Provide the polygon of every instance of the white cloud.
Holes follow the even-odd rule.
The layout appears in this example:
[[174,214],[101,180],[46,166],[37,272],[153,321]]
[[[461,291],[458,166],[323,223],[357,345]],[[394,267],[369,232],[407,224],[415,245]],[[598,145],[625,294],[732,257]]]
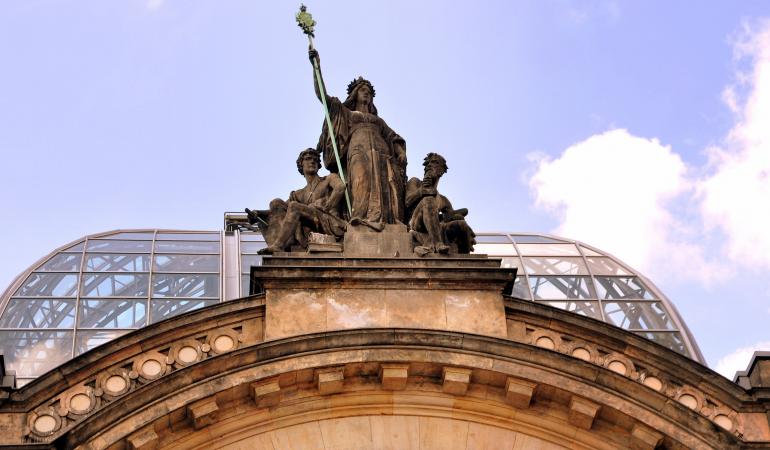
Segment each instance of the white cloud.
[[715,370],[727,378],[732,379],[737,371],[742,371],[747,369],[752,356],[755,351],[765,351],[770,350],[770,342],[760,342],[747,347],[739,348],[719,359],[716,365]]
[[[728,106],[736,115],[736,124],[729,133],[722,147],[709,150],[711,173],[698,186],[702,201],[701,209],[706,225],[720,229],[726,236],[727,242],[724,250],[729,258],[744,265],[770,269],[770,20],[747,26],[733,48],[739,62],[748,61],[749,70],[736,72],[736,83],[726,88],[722,96]],[[742,90],[746,94],[741,98]]]
[[715,269],[712,265],[705,263],[702,250],[689,235],[695,233],[670,211],[672,201],[692,191],[692,185],[687,176],[687,169],[680,156],[657,140],[634,136],[624,129],[616,129],[593,136],[568,148],[558,159],[540,159],[536,172],[530,180],[530,187],[535,196],[536,205],[554,213],[561,219],[556,234],[581,240],[610,252],[653,278],[666,276],[675,267],[677,277],[693,277],[707,282]]
[[165,2],[165,0],[147,0],[146,5],[147,9],[151,11],[153,11],[157,10],[162,7]]

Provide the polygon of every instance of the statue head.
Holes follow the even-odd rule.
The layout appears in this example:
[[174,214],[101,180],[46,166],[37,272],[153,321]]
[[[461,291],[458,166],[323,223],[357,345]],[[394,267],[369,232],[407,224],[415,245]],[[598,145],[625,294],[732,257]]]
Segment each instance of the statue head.
[[300,152],[296,162],[299,173],[303,175],[308,174],[316,174],[320,168],[321,162],[320,152],[313,148],[308,148]]
[[435,179],[438,179],[448,171],[448,166],[447,166],[445,158],[439,154],[431,152],[425,158],[423,163],[425,176],[429,176]]
[[373,98],[375,95],[375,91],[371,82],[359,76],[358,78],[349,83],[347,90],[348,95],[344,103],[346,107],[352,110],[356,109],[357,102],[361,102],[367,104],[370,113],[377,115],[377,109],[373,102]]

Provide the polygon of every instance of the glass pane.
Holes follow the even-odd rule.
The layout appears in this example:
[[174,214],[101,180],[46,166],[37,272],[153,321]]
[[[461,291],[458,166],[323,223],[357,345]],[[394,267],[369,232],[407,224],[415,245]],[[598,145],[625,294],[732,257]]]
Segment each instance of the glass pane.
[[151,250],[151,241],[112,240],[89,240],[87,247],[87,251],[100,252],[114,252],[112,253],[126,252],[139,253],[144,252],[149,253]]
[[241,292],[243,297],[250,295],[250,275],[242,275],[241,278]]
[[149,272],[150,268],[150,255],[146,254],[94,254],[88,253],[86,256],[86,262],[84,271],[95,272],[102,271],[125,272]]
[[74,245],[63,250],[61,251],[66,252],[82,252],[84,247],[84,242],[80,242],[80,243]]
[[538,300],[543,299],[595,298],[589,283],[587,277],[564,277],[542,276],[530,276],[529,279],[534,299]]
[[588,272],[583,262],[582,258],[578,257],[550,258],[544,257],[530,257],[523,258],[525,267],[528,274],[549,275],[588,275]]
[[675,328],[662,304],[658,302],[603,302],[606,317],[610,320],[612,324],[625,329],[638,330],[656,329],[661,330],[674,330]]
[[155,274],[153,277],[153,297],[218,297],[220,280],[219,275],[187,274],[171,274],[165,275]]
[[81,297],[145,297],[148,295],[149,275],[145,274],[83,274],[83,285]]
[[607,300],[610,299],[653,299],[654,297],[647,287],[636,277],[595,277],[599,298]]
[[260,250],[268,246],[263,242],[241,242],[241,253],[255,253]]
[[18,289],[15,295],[22,296],[66,297],[74,297],[77,293],[77,288],[78,274],[42,273],[32,273],[25,281],[23,285]]
[[476,242],[480,244],[493,243],[503,243],[508,244],[512,242],[506,235],[476,235]]
[[144,326],[146,321],[146,300],[117,299],[113,300],[103,300],[81,299],[79,313],[79,327],[86,328],[136,328]]
[[517,244],[527,244],[550,243],[564,243],[565,241],[555,239],[543,236],[531,235],[512,235],[512,237]]
[[159,240],[190,240],[213,241],[220,241],[220,233],[158,233],[156,239]]
[[75,272],[79,272],[82,256],[82,254],[78,253],[60,253],[55,255],[43,264],[37,269],[38,271]]
[[159,272],[219,272],[220,266],[220,257],[217,255],[159,255],[155,254],[155,266],[154,271]]
[[153,240],[154,232],[121,232],[117,233],[103,236],[99,236],[98,239],[114,239],[137,240]]
[[241,255],[241,271],[246,274],[250,274],[250,270],[251,266],[258,266],[262,264],[262,256],[258,255]]
[[474,254],[501,255],[516,255],[517,253],[513,245],[514,244],[479,244],[477,243],[474,247]]
[[64,363],[72,357],[73,331],[0,331],[0,351],[4,356],[7,370],[16,370],[16,375],[20,377],[36,377]]
[[603,256],[603,255],[599,253],[584,246],[580,246],[580,248],[585,256]]
[[689,356],[684,344],[681,334],[678,332],[634,332],[634,333],[664,346],[686,356]]
[[517,244],[522,255],[545,256],[580,256],[576,246],[572,244]]
[[195,310],[204,307],[213,305],[219,302],[216,300],[167,300],[153,299],[151,302],[151,310],[152,318],[151,322],[154,323],[186,312]]
[[156,241],[156,252],[187,253],[220,253],[220,242],[188,241]]
[[595,301],[566,301],[562,302],[542,302],[542,304],[546,304],[550,306],[568,311],[577,314],[601,320],[601,313],[599,307],[599,303]]
[[527,300],[531,300],[530,292],[528,287],[525,277],[521,276],[517,276],[515,280],[511,296],[517,298]]
[[78,331],[75,342],[75,355],[79,355],[100,345],[104,344],[131,331],[129,330],[92,331],[86,330],[84,331]]
[[240,235],[240,240],[243,241],[264,241],[264,237],[260,233],[252,232],[241,232]]
[[520,267],[520,259],[517,257],[503,257],[505,258],[501,258],[501,267],[503,268],[507,268]]
[[16,299],[12,298],[9,302],[0,320],[0,327],[5,328],[73,328],[75,315],[75,299]]
[[586,259],[589,268],[594,275],[632,275],[632,273],[610,258],[604,257],[599,257],[587,256]]

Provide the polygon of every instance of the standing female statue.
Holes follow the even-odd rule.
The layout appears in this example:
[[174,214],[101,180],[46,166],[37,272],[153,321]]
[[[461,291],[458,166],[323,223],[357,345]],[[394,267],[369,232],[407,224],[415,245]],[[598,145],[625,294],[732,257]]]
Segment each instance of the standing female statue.
[[[404,223],[404,195],[406,183],[406,158],[405,141],[386,124],[377,114],[377,110],[372,100],[375,94],[374,88],[369,81],[359,77],[348,85],[346,101],[342,102],[337,97],[327,96],[326,100],[333,125],[343,171],[350,188],[352,211],[351,224],[363,223],[377,230],[383,229],[386,223]],[[317,149],[323,154],[324,166],[332,173],[339,172],[327,126],[324,122]],[[319,81],[314,70],[315,92],[320,101],[321,95],[318,86]],[[309,54],[311,61],[318,56],[317,50],[311,49]]]

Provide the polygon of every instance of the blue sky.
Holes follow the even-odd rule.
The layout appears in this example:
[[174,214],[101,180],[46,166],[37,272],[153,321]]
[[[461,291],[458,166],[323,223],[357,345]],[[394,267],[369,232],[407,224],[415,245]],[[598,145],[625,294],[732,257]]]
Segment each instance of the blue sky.
[[[770,266],[770,129],[770,4],[763,1],[686,2],[534,1],[512,2],[385,2],[319,1],[308,5],[317,21],[317,42],[329,91],[339,96],[353,77],[363,75],[375,84],[379,114],[406,139],[410,175],[417,176],[424,153],[438,151],[447,157],[450,170],[441,187],[456,205],[470,207],[469,220],[477,231],[533,231],[558,233],[605,249],[648,274],[679,308],[711,365],[728,374],[746,365],[751,347],[770,349],[770,282],[764,274]],[[0,249],[0,286],[7,286],[15,276],[52,249],[87,234],[119,228],[220,229],[223,212],[261,206],[301,184],[292,166],[298,150],[316,143],[323,115],[313,92],[306,40],[294,23],[295,4],[289,2],[145,0],[125,1],[28,1],[0,2],[0,152],[5,170],[0,178]]]

